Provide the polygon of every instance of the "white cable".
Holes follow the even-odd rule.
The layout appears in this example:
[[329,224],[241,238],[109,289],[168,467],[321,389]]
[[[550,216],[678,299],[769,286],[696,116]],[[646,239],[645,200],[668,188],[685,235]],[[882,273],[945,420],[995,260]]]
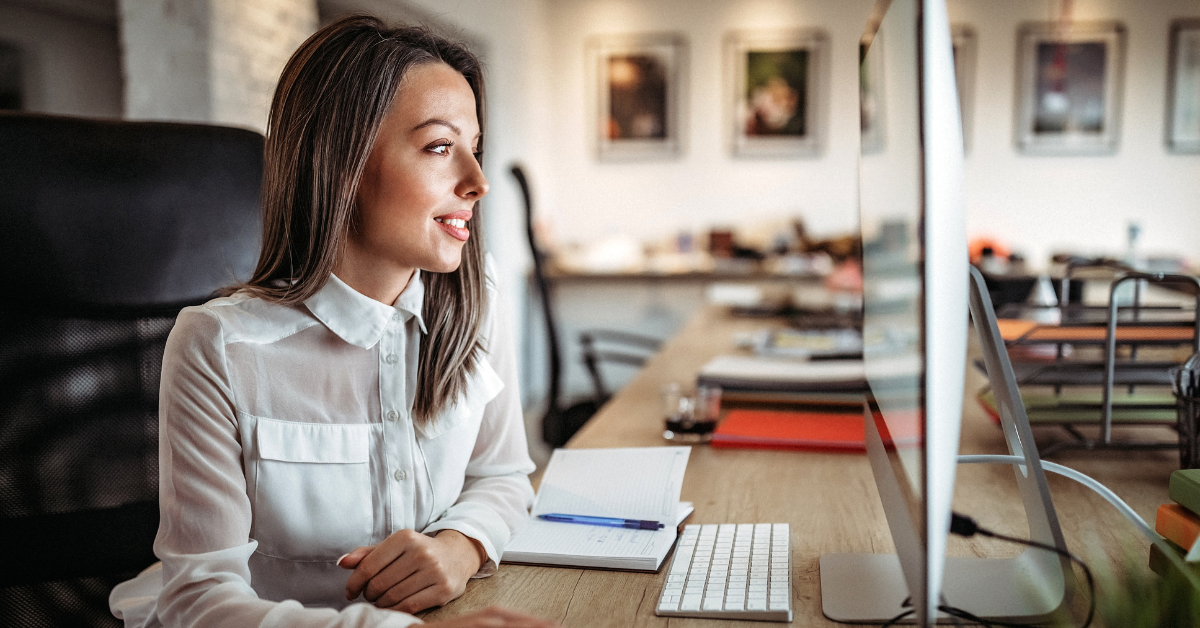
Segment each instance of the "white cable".
[[[1108,488],[1096,480],[1074,469],[1042,459],[1041,463],[1044,469],[1064,476],[1074,480],[1088,487],[1103,497],[1108,501],[1129,520],[1149,539],[1153,542],[1162,541],[1163,537],[1156,532],[1125,502]],[[957,460],[962,464],[995,463],[1025,465],[1026,460],[1023,456],[1009,455],[960,455]]]

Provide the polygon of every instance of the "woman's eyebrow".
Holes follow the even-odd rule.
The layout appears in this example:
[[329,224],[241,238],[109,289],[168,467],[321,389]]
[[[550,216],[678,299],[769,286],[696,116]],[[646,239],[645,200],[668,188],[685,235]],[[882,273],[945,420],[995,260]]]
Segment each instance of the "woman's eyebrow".
[[411,131],[415,131],[429,126],[438,125],[447,127],[456,134],[461,135],[462,133],[461,128],[450,122],[442,119],[432,118],[414,127]]

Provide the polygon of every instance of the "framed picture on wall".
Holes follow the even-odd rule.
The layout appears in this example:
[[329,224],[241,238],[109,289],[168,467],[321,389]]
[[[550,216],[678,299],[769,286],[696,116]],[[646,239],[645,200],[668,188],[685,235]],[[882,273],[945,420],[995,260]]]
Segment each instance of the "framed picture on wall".
[[815,28],[782,31],[735,31],[726,36],[726,88],[732,153],[739,157],[788,157],[817,155],[821,152],[824,120],[824,103],[828,100],[826,71],[828,52],[828,36]]
[[970,151],[972,135],[974,107],[974,88],[976,57],[976,38],[975,31],[969,26],[958,24],[951,26],[952,46],[964,146],[964,151]]
[[[861,150],[862,154],[873,154],[883,150],[885,139],[885,117],[883,92],[884,88],[884,55],[880,53],[868,54],[868,44],[859,43],[859,70]],[[882,34],[876,33],[870,46],[880,46]]]
[[1032,154],[1102,154],[1116,152],[1119,139],[1125,28],[1115,21],[1088,23],[1034,23],[1022,25],[1018,37],[1018,67],[1016,143],[1021,151]]
[[684,84],[686,56],[685,42],[681,36],[669,34],[593,36],[587,40],[587,57],[593,76],[590,82],[594,90],[595,113],[593,117],[598,158],[602,160],[625,160],[673,158],[682,153]]
[[1180,20],[1172,23],[1170,34],[1170,51],[1167,132],[1167,144],[1172,151],[1183,153],[1200,153],[1200,20]]

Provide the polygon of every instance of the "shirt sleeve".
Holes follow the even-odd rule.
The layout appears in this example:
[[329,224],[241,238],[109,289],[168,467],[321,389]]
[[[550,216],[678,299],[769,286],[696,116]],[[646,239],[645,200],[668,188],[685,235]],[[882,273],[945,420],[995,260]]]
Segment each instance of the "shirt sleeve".
[[162,563],[162,588],[157,601],[157,616],[164,626],[183,628],[225,626],[273,628],[405,627],[421,621],[411,615],[379,609],[362,602],[340,610],[307,608],[294,601],[276,602],[260,599],[251,587],[248,562],[258,543],[249,538],[252,516],[245,475],[220,321],[205,307],[187,308],[181,313],[165,347],[160,390],[160,526],[154,548]]
[[[516,353],[513,329],[495,290],[489,289],[489,313],[484,326],[488,361],[504,384],[503,389],[486,405],[470,461],[467,467],[463,489],[456,503],[423,531],[428,535],[447,528],[459,531],[483,546],[489,558],[474,577],[485,577],[494,573],[512,533],[527,522],[534,495],[528,475],[536,469],[529,456],[517,375]],[[489,255],[486,265],[489,285],[495,286],[492,260]]]

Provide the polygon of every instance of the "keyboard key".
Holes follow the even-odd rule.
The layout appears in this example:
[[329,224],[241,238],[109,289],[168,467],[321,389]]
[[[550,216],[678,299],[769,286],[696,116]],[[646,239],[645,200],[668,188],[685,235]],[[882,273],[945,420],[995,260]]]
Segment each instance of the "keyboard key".
[[700,595],[685,595],[681,601],[679,610],[686,611],[696,611],[700,609],[702,598]]
[[773,611],[781,610],[785,611],[790,607],[787,600],[778,601],[772,600],[769,605],[769,609]]

